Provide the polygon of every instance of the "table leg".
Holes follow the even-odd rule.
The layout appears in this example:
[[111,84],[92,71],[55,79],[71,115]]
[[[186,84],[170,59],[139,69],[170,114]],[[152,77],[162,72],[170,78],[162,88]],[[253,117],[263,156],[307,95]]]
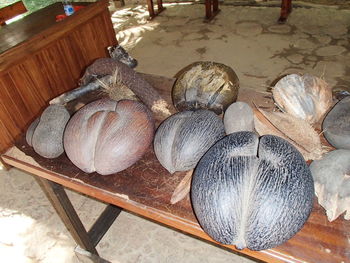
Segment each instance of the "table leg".
[[[125,6],[125,1],[123,0],[113,0],[114,6],[117,7],[121,7]],[[115,4],[118,2],[118,5]]]
[[158,14],[164,10],[165,8],[164,9],[162,0],[157,0],[158,11],[157,15]]
[[291,13],[292,9],[292,0],[282,0],[281,7],[281,12],[279,20],[278,18],[278,23],[285,23],[287,19],[289,14]]
[[63,222],[78,245],[82,248],[88,251],[93,254],[98,255],[98,253],[93,243],[89,237],[87,232],[75,210],[66,193],[62,186],[56,183],[40,177],[36,177],[37,180],[42,189],[47,196],[50,201]]
[[[35,177],[37,181],[48,198],[68,230],[80,248],[75,249],[80,251],[79,254],[84,255],[89,255],[90,260],[97,263],[109,262],[99,257],[97,250],[95,248],[101,239],[121,212],[121,208],[110,204],[104,210],[88,232],[87,232],[62,186],[56,183],[40,177]],[[89,253],[81,253],[81,249],[82,249]]]
[[150,19],[151,19],[156,16],[154,11],[153,0],[147,0],[148,11],[149,13]]
[[153,0],[147,0],[148,11],[149,13],[150,19],[152,19],[162,12],[163,10],[164,12],[165,8],[163,6],[162,0],[157,0],[157,4],[158,8],[156,13],[154,10],[154,7]]
[[205,7],[206,19],[210,19],[212,15],[211,4],[211,0],[206,0],[205,3]]
[[218,11],[219,13],[219,9],[218,6],[219,8],[219,4],[218,0],[213,0],[213,12],[215,15]]
[[205,17],[206,21],[209,21],[213,18],[220,12],[218,0],[205,0]]

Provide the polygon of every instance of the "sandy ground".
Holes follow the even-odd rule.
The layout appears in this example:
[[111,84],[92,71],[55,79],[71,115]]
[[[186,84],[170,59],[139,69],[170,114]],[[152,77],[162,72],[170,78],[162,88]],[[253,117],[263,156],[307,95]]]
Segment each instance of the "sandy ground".
[[[217,17],[209,23],[203,23],[204,6],[199,4],[166,4],[167,9],[156,19],[149,21],[146,6],[128,2],[127,6],[117,9],[111,8],[112,18],[119,42],[139,61],[137,71],[173,77],[182,67],[199,60],[209,60],[223,63],[233,68],[239,77],[241,86],[266,91],[277,77],[289,73],[307,73],[322,77],[335,89],[350,89],[350,45],[349,41],[350,11],[336,6],[300,4],[293,11],[285,25],[278,25],[279,8],[262,6],[256,7],[233,6],[226,1]],[[0,262],[41,262],[45,263],[80,262],[74,253],[75,244],[35,181],[31,176],[16,169],[0,172]],[[146,220],[123,211],[97,248],[102,257],[112,262],[192,262],[240,262],[245,263],[253,261]],[[73,192],[67,191],[84,224],[89,227],[106,205]]]

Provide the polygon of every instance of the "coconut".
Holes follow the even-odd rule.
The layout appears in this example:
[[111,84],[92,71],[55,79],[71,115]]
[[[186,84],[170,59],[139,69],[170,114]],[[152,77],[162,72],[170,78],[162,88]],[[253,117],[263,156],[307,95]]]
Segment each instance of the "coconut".
[[224,117],[224,123],[226,134],[228,134],[239,131],[254,131],[254,114],[252,109],[247,103],[243,102],[235,102],[230,105],[225,112]]
[[33,147],[34,151],[40,155],[46,158],[55,158],[59,156],[64,152],[63,141],[63,135],[66,125],[70,118],[70,115],[68,111],[64,106],[60,105],[51,105],[46,108],[38,119],[34,120],[32,124],[29,127],[26,134],[26,140],[29,145]]
[[131,166],[142,157],[150,145],[152,141],[154,133],[154,122],[151,113],[146,106],[139,102],[131,100],[121,100],[117,102],[108,98],[104,98],[87,104],[74,114],[68,123],[64,135],[64,147],[67,155],[74,165],[87,173],[96,172],[103,175],[106,175],[119,172]]
[[207,109],[211,110],[218,114],[221,114],[232,103],[236,101],[238,95],[239,81],[237,76],[232,68],[220,63],[204,61],[192,63],[181,70],[175,75],[176,81],[173,88],[172,93],[173,102],[176,109],[180,111],[186,110]]
[[307,121],[312,124],[320,121],[328,110],[332,105],[332,89],[324,80],[308,74],[303,75],[291,74],[280,79],[272,89],[273,97],[277,105],[282,111],[290,114],[296,117]]
[[336,148],[342,149],[346,149],[350,150],[350,97],[345,97],[334,106],[327,115],[324,120],[322,126],[323,132],[324,130],[324,135],[327,140],[330,144]]
[[315,182],[315,191],[320,205],[325,208],[328,220],[332,221],[336,219],[345,212],[344,217],[345,219],[350,220],[350,150],[339,149],[328,153],[321,160],[313,161],[310,166],[310,169]]
[[155,153],[159,161],[170,173],[174,173],[176,171],[186,171],[194,168],[199,160],[208,149],[218,140],[222,138],[225,134],[223,122],[216,114],[211,111],[205,110],[199,110],[197,111],[188,111],[180,112],[171,116],[163,122],[162,122],[156,132],[154,140],[154,147]]
[[269,135],[258,137],[254,132],[238,132],[228,135],[210,148],[201,159],[194,172],[191,189],[191,197],[194,211],[200,224],[205,232],[215,240],[223,244],[234,245],[239,249],[248,248],[252,250],[259,250],[268,249],[280,245],[296,234],[303,226],[312,210],[314,194],[314,185],[310,170],[300,153],[289,143],[280,137]]

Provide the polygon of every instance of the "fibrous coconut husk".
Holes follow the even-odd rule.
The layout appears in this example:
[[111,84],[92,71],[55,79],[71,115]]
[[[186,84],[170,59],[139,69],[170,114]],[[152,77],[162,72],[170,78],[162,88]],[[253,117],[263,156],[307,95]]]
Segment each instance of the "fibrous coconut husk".
[[336,219],[345,212],[343,219],[350,220],[350,150],[338,149],[328,153],[320,160],[313,161],[310,166],[310,168],[315,184],[315,192],[319,203],[326,211],[327,217],[330,222]]
[[306,160],[311,160],[320,159],[327,150],[321,143],[320,135],[316,131],[307,121],[297,118],[291,115],[286,113],[276,112],[269,112],[261,110],[256,108],[254,111],[254,118],[255,128],[260,136],[268,134],[276,135],[285,139],[294,145],[302,154]]
[[307,121],[312,124],[317,123],[322,120],[325,114],[333,104],[332,93],[332,89],[323,79],[307,74],[303,75],[291,74],[280,79],[272,89],[273,97],[279,109],[296,117]]
[[104,76],[108,82],[111,76],[117,71],[118,82],[129,88],[130,90],[134,92],[137,97],[154,113],[155,117],[159,116],[163,119],[171,115],[170,106],[162,97],[157,90],[152,87],[142,76],[141,74],[130,68],[123,63],[110,58],[99,58],[90,65],[87,68],[80,82],[83,86],[65,93],[58,97],[50,101],[50,104],[64,104],[81,96],[91,91],[96,90],[100,87],[100,83],[96,83],[97,81],[89,82],[99,76]]
[[175,75],[176,81],[173,88],[172,93],[173,102],[176,109],[180,111],[187,110],[208,109],[213,111],[217,114],[223,113],[230,104],[236,101],[239,88],[239,81],[237,76],[233,69],[223,64],[210,61],[199,61],[191,64],[182,69]]
[[104,80],[99,81],[102,87],[111,99],[118,101],[122,99],[125,99],[138,100],[138,99],[134,92],[121,82],[120,79],[118,69],[116,69],[114,73],[111,77],[111,80],[107,82],[102,81]]
[[187,170],[185,175],[183,178],[177,186],[174,191],[171,198],[170,203],[173,204],[174,204],[180,201],[186,197],[189,193],[190,192],[193,169],[192,169],[188,171]]

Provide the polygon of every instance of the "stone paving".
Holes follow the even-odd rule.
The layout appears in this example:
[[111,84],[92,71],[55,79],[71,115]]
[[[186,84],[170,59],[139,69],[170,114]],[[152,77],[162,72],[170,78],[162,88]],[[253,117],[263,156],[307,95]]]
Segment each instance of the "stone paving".
[[[148,21],[147,7],[129,3],[123,8],[111,9],[112,17],[119,42],[139,61],[138,71],[171,77],[183,67],[197,60],[209,60],[223,63],[233,68],[239,77],[241,86],[266,91],[278,76],[289,73],[308,73],[323,77],[334,89],[350,90],[350,45],[349,41],[350,17],[350,10],[341,9],[331,6],[298,4],[285,25],[278,25],[279,7],[249,7],[222,5],[220,14],[209,23],[203,23],[204,6],[199,4],[166,5],[167,9],[156,19]],[[15,169],[0,172],[0,262],[41,262],[46,263],[79,262],[73,252],[75,244],[36,183],[31,176]],[[104,258],[112,262],[189,262],[193,263],[200,262],[254,262],[250,260],[128,213],[123,212],[100,243],[97,249]],[[87,228],[88,228],[106,205],[73,192],[67,191]]]

